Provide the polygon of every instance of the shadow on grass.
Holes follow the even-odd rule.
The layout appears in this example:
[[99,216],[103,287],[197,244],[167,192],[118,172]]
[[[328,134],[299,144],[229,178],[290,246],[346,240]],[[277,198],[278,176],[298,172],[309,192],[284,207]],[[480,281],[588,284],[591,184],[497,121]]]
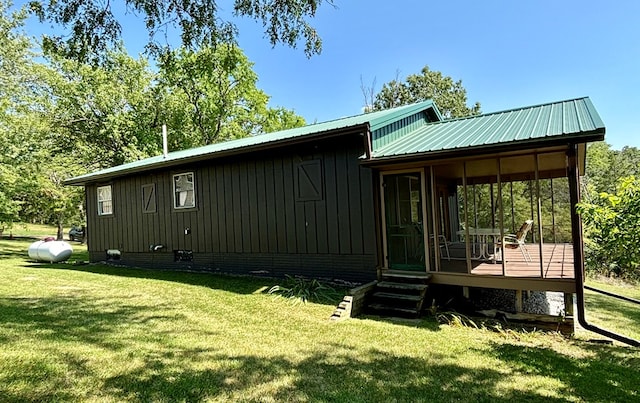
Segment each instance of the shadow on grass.
[[[197,401],[230,399],[256,401],[487,401],[495,402],[525,401],[632,401],[637,399],[636,382],[640,373],[633,363],[613,362],[604,348],[593,351],[597,357],[586,362],[568,358],[551,350],[509,345],[496,345],[493,351],[506,364],[498,368],[486,368],[480,371],[436,356],[427,359],[395,355],[374,349],[353,353],[348,346],[332,346],[328,351],[316,352],[301,361],[293,362],[285,357],[266,359],[250,355],[230,357],[217,355],[209,351],[185,351],[182,357],[160,352],[148,358],[146,363],[135,370],[107,379],[103,388],[118,399],[133,401]],[[535,384],[539,379],[524,379],[541,376],[561,381],[555,393],[538,389]],[[219,369],[194,370],[201,363],[219,363]],[[185,362],[196,364],[189,367],[179,364]],[[509,377],[512,384],[503,382]]]
[[[218,370],[209,369],[200,371],[189,369],[176,373],[170,377],[165,376],[167,365],[173,358],[153,357],[136,371],[114,377],[105,381],[105,388],[119,399],[134,401],[199,401],[225,399],[256,401],[390,401],[484,400],[500,401],[502,397],[496,396],[494,386],[503,376],[499,371],[488,370],[480,374],[458,365],[438,364],[431,361],[409,357],[400,357],[372,349],[354,360],[354,355],[344,347],[339,346],[331,352],[316,352],[300,362],[293,362],[284,356],[266,360],[259,357],[247,355],[233,357],[219,356],[205,351],[187,356],[190,362],[198,361],[219,362],[224,367]],[[503,400],[522,396],[512,395]],[[175,363],[167,366],[175,368]]]
[[[156,315],[149,312],[171,312],[170,307],[156,304],[149,306],[135,302],[129,303],[121,297],[116,300],[77,295],[72,297],[19,298],[0,298],[0,321],[2,325],[0,332],[0,350],[5,360],[0,366],[0,401],[13,402],[36,401],[76,401],[79,397],[69,382],[93,376],[93,371],[87,364],[86,349],[100,351],[118,351],[130,349],[131,338],[122,338],[123,331],[135,328],[142,332],[156,320],[181,320],[181,317]],[[33,343],[32,347],[25,345],[25,341]],[[81,350],[76,352],[75,346]]]
[[[167,315],[173,309],[168,305],[147,305],[122,298],[101,299],[81,294],[73,297],[37,298],[0,298],[1,344],[20,343],[25,334],[47,346],[44,357],[27,353],[11,364],[12,370],[0,374],[0,400],[10,402],[96,400],[125,401],[194,401],[217,400],[265,401],[487,401],[498,402],[521,401],[638,401],[637,381],[640,377],[640,356],[625,348],[576,343],[577,356],[569,356],[546,347],[494,343],[474,353],[479,359],[496,360],[499,364],[479,370],[462,358],[434,353],[418,357],[344,344],[297,346],[299,353],[285,356],[262,356],[248,351],[239,355],[223,354],[213,348],[178,348],[170,342],[142,344],[138,350],[132,344],[135,340],[120,337],[123,330],[135,327],[138,331],[155,333],[153,321],[180,323],[181,318]],[[73,348],[76,342],[123,354],[113,356],[123,360],[107,373],[86,359],[86,350]],[[557,381],[553,390],[539,386],[540,377]],[[78,381],[90,382],[91,388],[72,387]],[[152,312],[162,312],[165,316],[157,316]],[[456,343],[454,339],[442,343]]]
[[517,372],[543,376],[551,376],[561,382],[569,393],[583,401],[612,401],[627,402],[640,400],[638,381],[640,377],[640,355],[636,354],[638,350],[631,348],[611,346],[599,346],[584,343],[580,344],[586,357],[581,359],[572,358],[564,355],[550,348],[544,347],[517,346],[508,344],[494,345],[493,350],[497,357],[514,368]]
[[19,340],[25,335],[34,335],[47,341],[80,341],[111,349],[117,349],[123,346],[111,336],[118,333],[118,329],[122,326],[145,326],[149,321],[176,318],[162,315],[150,315],[149,312],[167,312],[171,308],[167,305],[145,305],[138,302],[127,304],[126,297],[118,296],[117,302],[113,299],[99,299],[86,296],[68,296],[37,298],[0,298],[0,319],[3,329],[0,335],[0,342],[13,342]]
[[82,265],[66,264],[38,264],[37,267],[46,268],[64,269],[102,275],[173,282],[222,290],[239,294],[250,294],[267,290],[277,282],[277,279],[226,275],[216,273],[196,272],[175,271],[127,267],[103,264],[86,264]]

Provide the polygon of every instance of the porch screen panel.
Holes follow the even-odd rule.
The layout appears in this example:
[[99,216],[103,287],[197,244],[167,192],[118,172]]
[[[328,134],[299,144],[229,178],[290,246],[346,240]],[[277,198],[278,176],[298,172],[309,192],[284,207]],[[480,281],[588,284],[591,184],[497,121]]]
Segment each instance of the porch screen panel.
[[[461,162],[450,164],[436,165],[431,168],[433,173],[431,186],[427,192],[431,201],[429,209],[433,218],[429,223],[429,237],[431,248],[431,259],[438,263],[438,271],[449,272],[466,272],[465,255],[465,245],[459,241],[463,238],[460,231],[464,229],[464,214],[462,179],[464,168]],[[460,197],[461,202],[457,203]]]
[[504,237],[496,241],[496,262],[504,265],[506,274],[511,276],[522,277],[540,277],[539,245],[535,244],[538,230],[537,216],[537,204],[538,194],[537,189],[535,155],[522,155],[518,156],[501,158],[501,164],[502,200],[504,221],[503,226]]

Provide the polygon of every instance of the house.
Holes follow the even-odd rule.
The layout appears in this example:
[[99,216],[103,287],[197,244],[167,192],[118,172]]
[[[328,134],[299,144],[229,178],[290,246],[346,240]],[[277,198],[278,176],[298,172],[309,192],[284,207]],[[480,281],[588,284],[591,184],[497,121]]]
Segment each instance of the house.
[[201,270],[243,274],[262,273],[277,277],[289,274],[366,283],[390,272],[429,274],[432,284],[515,290],[556,291],[570,295],[582,287],[583,260],[581,224],[573,208],[579,200],[579,176],[584,173],[586,144],[604,139],[605,127],[589,98],[581,98],[444,121],[435,104],[430,101],[157,156],[73,178],[66,183],[86,187],[88,246],[91,262],[117,259],[119,264],[153,268]]

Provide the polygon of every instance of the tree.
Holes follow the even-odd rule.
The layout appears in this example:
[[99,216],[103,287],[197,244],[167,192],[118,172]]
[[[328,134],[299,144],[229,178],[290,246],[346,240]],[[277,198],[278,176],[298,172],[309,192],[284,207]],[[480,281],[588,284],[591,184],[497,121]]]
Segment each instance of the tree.
[[206,47],[196,51],[181,48],[165,55],[160,60],[160,71],[159,84],[165,92],[166,100],[171,106],[167,108],[171,125],[186,134],[172,138],[173,148],[187,148],[197,146],[304,125],[304,120],[290,111],[283,108],[272,109],[267,106],[269,97],[256,86],[258,77],[252,69],[252,64],[236,45],[220,45],[214,48]]
[[0,0],[0,47],[2,51],[0,58],[0,208],[0,234],[18,220],[22,202],[16,198],[22,176],[19,164],[23,154],[23,148],[21,124],[23,115],[31,110],[32,102],[38,91],[34,84],[35,80],[31,72],[32,66],[31,60],[30,41],[21,31],[24,21],[25,15],[24,11],[9,12],[10,5],[8,1]]
[[617,184],[620,179],[631,175],[640,176],[640,150],[634,147],[624,147],[620,150],[612,150],[610,145],[605,142],[597,142],[589,145],[587,150],[586,169],[586,183],[593,186],[593,191],[597,194],[601,192],[606,192],[611,193],[615,192]]
[[41,119],[48,120],[50,144],[54,153],[64,153],[82,162],[86,169],[99,169],[122,164],[160,153],[162,148],[161,133],[162,121],[154,87],[154,76],[144,58],[133,59],[123,49],[108,52],[102,65],[97,67],[62,58],[54,55],[49,58],[51,67],[45,76],[47,96]]
[[640,251],[637,246],[640,242],[640,180],[633,175],[620,180],[617,185],[615,193],[601,192],[595,201],[580,203],[577,208],[585,224],[586,240],[586,260],[587,268],[597,273],[629,279],[640,280]]
[[426,100],[433,100],[444,117],[449,118],[461,117],[479,114],[481,110],[480,103],[476,102],[473,107],[468,107],[466,90],[462,85],[462,80],[454,81],[450,76],[445,76],[440,72],[431,70],[426,65],[419,74],[409,75],[403,83],[399,79],[399,74],[396,74],[396,79],[384,84],[380,92],[376,94],[373,104],[373,110],[381,110]]
[[[183,45],[188,49],[194,49],[204,45],[213,47],[221,43],[233,43],[237,34],[237,26],[225,16],[216,0],[192,0],[188,1],[166,0],[125,0],[125,10],[113,10],[111,2],[99,0],[49,0],[44,2],[34,1],[29,2],[31,10],[42,22],[47,21],[58,24],[71,31],[61,35],[44,37],[43,46],[48,50],[84,62],[95,64],[101,60],[113,46],[118,44],[122,27],[116,16],[118,12],[131,13],[141,16],[149,34],[148,49],[163,54],[167,47],[158,42],[157,37],[165,37],[175,30],[180,35]],[[322,43],[315,29],[307,21],[314,17],[322,2],[332,4],[332,0],[293,0],[283,1],[261,0],[235,0],[233,4],[233,16],[238,17],[248,17],[261,22],[272,46],[281,43],[295,47],[302,38],[307,56],[320,52]]]

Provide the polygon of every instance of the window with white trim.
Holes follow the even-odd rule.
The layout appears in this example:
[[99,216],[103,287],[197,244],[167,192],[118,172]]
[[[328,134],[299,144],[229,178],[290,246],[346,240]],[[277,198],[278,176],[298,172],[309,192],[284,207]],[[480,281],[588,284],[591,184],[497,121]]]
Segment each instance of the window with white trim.
[[109,215],[113,213],[112,194],[112,188],[110,184],[105,186],[101,186],[97,187],[97,201],[98,215]]
[[195,197],[194,176],[193,172],[187,172],[173,175],[173,192],[174,208],[178,209],[195,208]]

